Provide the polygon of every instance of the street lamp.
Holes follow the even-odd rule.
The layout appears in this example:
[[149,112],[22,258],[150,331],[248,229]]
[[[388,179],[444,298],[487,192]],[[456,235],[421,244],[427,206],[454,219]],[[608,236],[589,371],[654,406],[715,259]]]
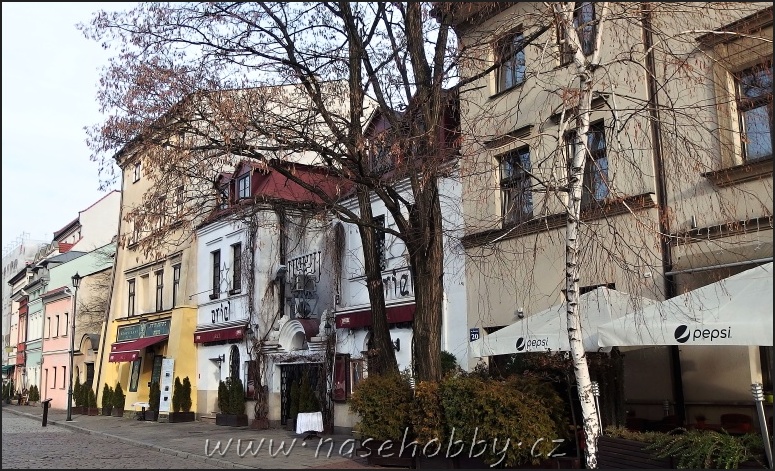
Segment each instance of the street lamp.
[[72,421],[73,380],[74,347],[75,327],[76,310],[77,306],[77,291],[82,277],[77,272],[71,277],[73,289],[74,287],[72,314],[70,321],[71,322],[70,329],[69,366],[70,375],[69,376],[68,393],[67,412],[66,421]]

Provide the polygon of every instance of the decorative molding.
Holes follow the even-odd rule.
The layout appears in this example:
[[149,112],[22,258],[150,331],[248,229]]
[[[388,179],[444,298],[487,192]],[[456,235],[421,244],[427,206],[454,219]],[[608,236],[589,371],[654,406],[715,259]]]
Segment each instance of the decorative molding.
[[701,175],[706,178],[718,187],[726,187],[752,181],[759,180],[766,177],[772,178],[773,168],[773,160],[771,155],[770,157],[752,162],[702,173]]
[[527,125],[509,132],[503,135],[498,136],[490,140],[485,141],[484,144],[485,148],[492,149],[504,146],[520,139],[523,140],[531,135],[533,125]]
[[[512,239],[529,235],[561,228],[567,224],[567,216],[564,212],[536,218],[526,222],[497,229],[479,232],[466,235],[462,238],[462,243],[465,248],[470,248],[489,244],[498,241]],[[657,207],[656,200],[654,193],[646,193],[613,200],[607,200],[601,204],[592,207],[582,208],[581,221],[587,221],[630,213]]]
[[773,215],[754,218],[709,226],[671,234],[670,236],[670,245],[675,246],[684,245],[711,240],[739,235],[758,232],[773,229]]

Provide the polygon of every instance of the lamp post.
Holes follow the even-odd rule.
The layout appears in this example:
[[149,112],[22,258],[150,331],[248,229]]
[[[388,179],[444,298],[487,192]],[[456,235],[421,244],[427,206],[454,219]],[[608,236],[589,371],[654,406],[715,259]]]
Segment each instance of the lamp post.
[[69,359],[69,373],[70,371],[68,386],[68,397],[66,421],[72,421],[73,380],[74,347],[76,311],[77,307],[77,292],[82,277],[76,272],[71,279],[74,290],[73,295],[73,302],[72,315],[70,321],[70,336]]

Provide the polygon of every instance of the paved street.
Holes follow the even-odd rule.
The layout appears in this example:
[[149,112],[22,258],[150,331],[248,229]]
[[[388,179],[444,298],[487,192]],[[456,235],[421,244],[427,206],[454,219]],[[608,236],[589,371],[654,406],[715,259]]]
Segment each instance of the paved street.
[[355,453],[352,437],[344,435],[333,435],[305,441],[298,435],[284,429],[254,430],[245,427],[224,427],[201,421],[173,424],[139,421],[128,418],[74,415],[72,422],[65,421],[65,411],[51,410],[48,416],[48,427],[42,427],[42,408],[37,406],[2,405],[2,468],[105,468],[126,469],[135,468],[208,469],[241,468],[300,469],[304,468],[333,469],[373,468]]
[[41,421],[28,417],[16,415],[2,410],[2,469],[16,468],[60,469],[79,468],[114,469],[162,469],[166,468],[175,469],[224,469],[217,462],[185,458],[115,441],[107,437],[94,434],[78,433],[56,425],[42,427]]

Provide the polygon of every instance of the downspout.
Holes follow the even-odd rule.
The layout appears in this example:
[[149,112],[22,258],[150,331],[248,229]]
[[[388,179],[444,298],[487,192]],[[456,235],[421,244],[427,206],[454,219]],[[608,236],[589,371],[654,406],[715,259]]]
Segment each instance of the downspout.
[[105,347],[108,324],[109,324],[112,301],[112,297],[116,278],[116,272],[118,263],[120,235],[121,231],[121,225],[123,210],[124,182],[122,170],[122,186],[119,205],[120,208],[116,236],[116,255],[112,266],[110,286],[108,293],[108,301],[105,314],[105,319],[101,336],[99,350],[100,354],[99,361],[99,365],[97,369],[97,377],[95,394],[98,398],[102,370],[105,353]]
[[[282,266],[287,264],[287,236],[286,232],[287,228],[287,218],[285,209],[281,207],[277,207],[276,212],[279,224],[279,262]],[[286,299],[285,301],[286,280],[281,280],[279,287],[278,319],[282,318],[285,313]]]
[[[673,273],[672,254],[669,235],[670,231],[668,216],[667,188],[662,150],[661,125],[659,110],[658,89],[656,79],[656,68],[653,47],[652,24],[652,5],[648,1],[641,4],[641,10],[644,47],[646,51],[647,86],[649,102],[650,125],[653,144],[653,160],[656,176],[656,192],[659,221],[660,239],[664,285],[665,299],[673,298],[677,293]],[[686,423],[685,403],[680,358],[680,351],[678,346],[669,346],[673,396],[675,403],[675,413],[682,424]]]

